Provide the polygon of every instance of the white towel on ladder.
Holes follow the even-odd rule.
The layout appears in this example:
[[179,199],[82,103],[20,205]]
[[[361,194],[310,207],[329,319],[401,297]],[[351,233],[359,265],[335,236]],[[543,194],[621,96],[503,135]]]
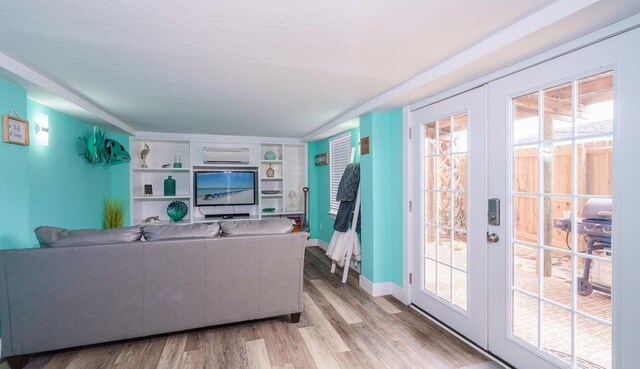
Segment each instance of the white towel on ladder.
[[328,246],[326,254],[341,267],[343,266],[346,258],[350,243],[353,243],[353,251],[352,249],[353,260],[360,261],[360,243],[357,234],[353,228],[352,228],[344,232],[334,231],[332,237]]

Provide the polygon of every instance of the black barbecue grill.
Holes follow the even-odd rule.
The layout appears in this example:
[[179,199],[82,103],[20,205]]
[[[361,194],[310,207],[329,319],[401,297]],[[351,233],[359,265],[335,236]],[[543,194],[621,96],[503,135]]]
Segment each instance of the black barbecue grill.
[[[582,218],[577,219],[577,231],[578,235],[584,235],[587,242],[587,248],[585,253],[592,255],[599,250],[611,250],[612,212],[612,203],[611,199],[606,199],[592,198],[587,201],[583,209]],[[609,294],[611,293],[611,287],[599,284],[590,280],[590,276],[593,260],[587,258],[584,267],[583,276],[577,279],[577,293],[583,296],[590,295],[595,290]],[[554,227],[567,232],[571,232],[572,224],[571,219],[563,218],[554,219]]]

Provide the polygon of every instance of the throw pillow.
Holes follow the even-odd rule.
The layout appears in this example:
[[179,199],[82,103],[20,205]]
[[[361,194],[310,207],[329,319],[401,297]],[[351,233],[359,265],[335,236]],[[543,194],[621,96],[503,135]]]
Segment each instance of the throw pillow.
[[214,238],[219,236],[220,232],[220,227],[218,223],[203,224],[195,224],[175,225],[171,224],[159,225],[145,225],[143,228],[143,233],[145,240],[149,241],[177,239],[198,238]]
[[221,221],[220,224],[223,236],[259,235],[272,234],[291,233],[293,229],[294,221],[286,218],[274,218],[276,219],[253,220],[231,221]]
[[137,226],[121,228],[105,229],[90,229],[70,230],[63,228],[47,226],[39,226],[34,231],[41,247],[54,247],[69,246],[116,243],[126,243],[140,240],[142,233],[141,227]]

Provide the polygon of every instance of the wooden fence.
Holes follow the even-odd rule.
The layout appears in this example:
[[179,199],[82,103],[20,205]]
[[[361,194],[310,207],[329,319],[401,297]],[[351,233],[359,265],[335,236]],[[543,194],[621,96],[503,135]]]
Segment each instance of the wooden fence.
[[[577,148],[577,185],[579,194],[598,195],[612,195],[612,140],[601,140],[578,143]],[[525,147],[514,151],[514,186],[516,192],[539,192],[538,174],[539,162],[539,151],[537,147]],[[515,239],[534,243],[538,243],[538,221],[539,213],[538,198],[534,196],[517,196],[514,200],[515,232]],[[572,147],[570,143],[565,145],[556,145],[551,151],[553,152],[551,170],[544,175],[551,175],[551,194],[570,194],[572,185]],[[571,197],[553,197],[547,198],[551,205],[551,219],[564,217],[562,212],[571,210]],[[546,232],[552,231],[552,246],[566,249],[566,233],[558,229],[547,229],[551,223],[542,219]],[[582,209],[587,199],[579,199],[577,203],[577,216],[581,217]],[[583,240],[579,247],[582,251],[585,246]]]

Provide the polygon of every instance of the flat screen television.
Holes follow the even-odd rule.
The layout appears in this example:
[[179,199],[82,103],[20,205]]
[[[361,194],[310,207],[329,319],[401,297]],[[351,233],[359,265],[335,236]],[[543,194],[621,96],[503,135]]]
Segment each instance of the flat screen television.
[[198,171],[194,172],[195,202],[195,206],[221,206],[244,205],[253,205],[257,203],[256,180],[256,172],[248,170],[223,170],[218,171]]

